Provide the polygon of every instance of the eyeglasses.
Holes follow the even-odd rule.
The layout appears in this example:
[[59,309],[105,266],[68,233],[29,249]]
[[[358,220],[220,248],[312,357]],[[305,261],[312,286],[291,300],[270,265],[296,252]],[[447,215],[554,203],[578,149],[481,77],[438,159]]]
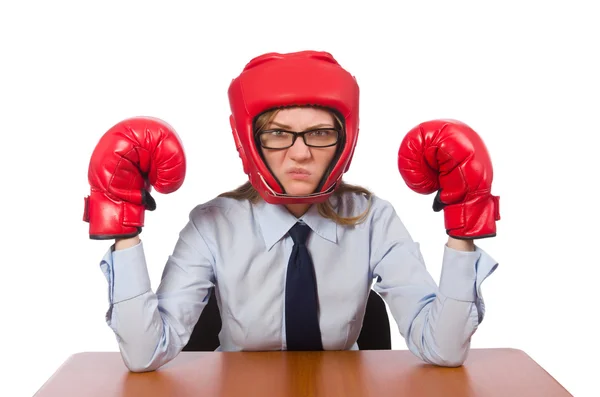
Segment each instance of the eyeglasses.
[[305,144],[310,147],[316,147],[320,148],[334,146],[338,141],[340,135],[339,130],[332,128],[321,128],[300,132],[296,132],[279,129],[269,130],[264,130],[259,134],[261,146],[268,149],[284,149],[293,146],[298,136],[302,137]]

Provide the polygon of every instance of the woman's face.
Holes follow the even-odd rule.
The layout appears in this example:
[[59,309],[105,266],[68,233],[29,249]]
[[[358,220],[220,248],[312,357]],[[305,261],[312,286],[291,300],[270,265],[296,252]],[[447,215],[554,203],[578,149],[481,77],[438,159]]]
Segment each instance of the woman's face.
[[[262,148],[265,160],[273,173],[283,186],[287,194],[294,195],[306,195],[314,192],[335,154],[337,145],[325,147],[308,147],[302,138],[298,135],[292,147],[284,149],[272,149]],[[274,130],[278,129],[297,132],[335,127],[333,115],[326,110],[306,107],[281,109],[273,120],[262,130]],[[326,136],[332,132],[326,130],[310,133],[315,141],[330,139]],[[270,140],[281,139],[281,133],[275,133],[261,136],[263,142]]]

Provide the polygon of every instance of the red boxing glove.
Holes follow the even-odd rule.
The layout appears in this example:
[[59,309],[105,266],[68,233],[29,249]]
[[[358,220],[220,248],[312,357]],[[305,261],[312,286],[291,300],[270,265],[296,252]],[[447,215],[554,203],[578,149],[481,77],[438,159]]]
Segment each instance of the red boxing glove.
[[492,164],[487,149],[479,135],[464,123],[454,120],[432,120],[420,124],[409,131],[401,143],[398,154],[398,167],[401,175],[410,189],[421,194],[430,194],[437,191],[433,206],[434,211],[444,210],[445,225],[448,236],[459,239],[477,239],[496,236],[496,221],[500,220],[499,207],[499,197],[491,195],[493,175]]
[[152,185],[161,193],[172,193],[181,187],[185,178],[186,166],[185,154],[179,137],[172,127],[160,119],[148,117],[136,117],[122,121],[111,128],[103,135],[93,152],[89,165],[88,176],[91,192],[84,200],[85,204],[83,220],[89,223],[89,238],[98,240],[134,237],[140,233],[144,223],[145,209],[152,211],[156,208],[156,204],[150,193]]

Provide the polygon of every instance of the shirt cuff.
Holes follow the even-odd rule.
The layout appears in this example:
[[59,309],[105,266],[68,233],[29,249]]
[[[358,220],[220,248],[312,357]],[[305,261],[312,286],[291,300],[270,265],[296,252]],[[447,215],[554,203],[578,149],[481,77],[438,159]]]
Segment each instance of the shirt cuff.
[[109,284],[109,302],[113,304],[133,298],[142,294],[151,289],[151,285],[147,268],[143,247],[141,240],[137,245],[121,250],[113,250],[113,245],[103,258],[100,266]]
[[445,296],[459,301],[476,302],[481,298],[481,285],[486,278],[494,272],[498,265],[498,263],[479,247],[475,246],[475,251],[464,251],[456,250],[445,245],[442,270],[440,280],[439,290]]

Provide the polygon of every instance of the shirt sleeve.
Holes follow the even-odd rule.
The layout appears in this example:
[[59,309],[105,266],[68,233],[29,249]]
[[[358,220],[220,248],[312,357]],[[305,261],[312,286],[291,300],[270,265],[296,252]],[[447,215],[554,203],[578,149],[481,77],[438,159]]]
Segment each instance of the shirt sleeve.
[[126,366],[133,372],[152,371],[172,360],[185,346],[197,321],[208,300],[211,289],[214,285],[213,257],[190,216],[190,221],[182,230],[173,252],[169,257],[164,268],[160,284],[155,294],[151,288],[142,242],[133,247],[116,251],[111,247],[102,260],[100,266],[108,282],[109,309],[106,315],[107,323],[116,335],[121,355]]
[[468,354],[471,338],[484,316],[484,302],[481,293],[481,283],[496,269],[497,264],[487,253],[477,246],[475,251],[460,251],[452,249],[445,244],[439,288],[428,272],[421,253],[419,244],[413,240],[391,205],[383,200],[379,200],[379,205],[374,209],[371,227],[371,267],[375,281],[373,288],[386,302],[410,351],[427,363],[443,366],[461,366]]

